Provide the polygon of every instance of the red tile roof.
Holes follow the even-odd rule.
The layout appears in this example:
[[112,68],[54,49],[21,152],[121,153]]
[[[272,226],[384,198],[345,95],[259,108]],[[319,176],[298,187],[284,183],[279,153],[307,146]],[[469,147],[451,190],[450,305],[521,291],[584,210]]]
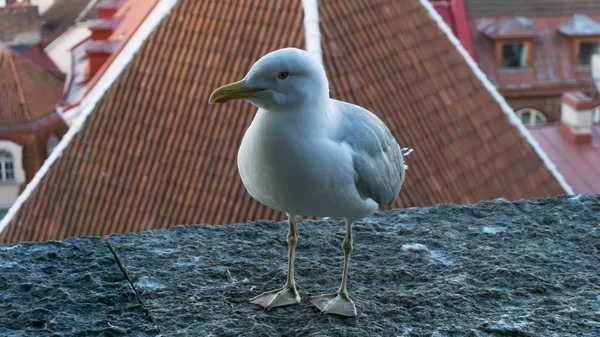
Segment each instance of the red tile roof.
[[592,145],[576,145],[569,141],[563,134],[560,129],[560,125],[553,125],[533,128],[530,131],[567,181],[577,194],[587,193],[600,194],[600,125],[595,126],[593,130]]
[[4,47],[0,47],[0,126],[30,123],[41,119],[55,112],[55,106],[62,98],[63,82],[54,75],[32,63],[16,52]]
[[[112,33],[105,40],[95,40],[89,39],[73,48],[72,53],[75,55],[82,55],[78,64],[73,67],[74,77],[81,81],[72,81],[66,89],[65,100],[65,106],[70,107],[79,103],[84,95],[91,90],[102,76],[141,24],[156,5],[159,0],[124,0],[120,1],[103,1],[96,6],[108,6],[112,4],[117,7],[113,17],[111,18],[95,20],[91,24],[92,28],[102,22],[112,27]],[[83,62],[89,63],[89,59],[84,52],[103,52],[110,55],[93,74],[89,74],[90,66],[87,67],[85,73],[81,73],[79,65]],[[85,82],[85,86],[81,86],[82,80]]]
[[11,48],[23,56],[30,61],[42,68],[60,77],[61,78],[65,76],[59,76],[61,73],[54,62],[45,54],[40,43],[35,45],[25,46],[20,46],[17,48]]
[[580,13],[591,14],[593,13],[600,14],[600,1],[596,0],[465,0],[465,5],[469,15],[478,17],[493,16],[551,16],[570,15]]
[[[145,42],[126,69],[101,100],[78,133],[16,214],[0,237],[0,242],[50,239],[164,228],[178,224],[242,222],[262,218],[281,219],[283,215],[261,205],[250,197],[240,181],[236,167],[236,151],[256,109],[246,102],[235,102],[221,106],[208,106],[206,101],[212,90],[220,85],[242,78],[254,61],[269,51],[287,46],[304,47],[303,12],[300,0],[258,1],[237,2],[181,0]],[[370,2],[330,0],[319,3],[324,62],[331,84],[331,96],[362,105],[380,116],[401,144],[416,149],[408,160],[410,172],[395,206],[422,206],[445,202],[472,202],[499,197],[513,199],[562,194],[562,188],[504,113],[418,0]]]
[[532,26],[532,21],[523,17],[509,17],[507,18],[502,18],[489,25],[481,30],[484,35],[492,39],[502,38],[506,39],[515,38],[522,38],[527,37],[534,38],[537,34],[536,30]]
[[587,37],[594,36],[600,36],[600,22],[594,20],[588,16],[583,14],[574,14],[571,18],[567,23],[558,27],[558,31],[568,36]]

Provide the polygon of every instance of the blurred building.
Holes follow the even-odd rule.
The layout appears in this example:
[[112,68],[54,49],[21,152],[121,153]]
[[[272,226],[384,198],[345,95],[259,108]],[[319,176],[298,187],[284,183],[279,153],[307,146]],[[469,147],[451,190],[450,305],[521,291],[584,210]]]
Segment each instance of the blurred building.
[[[99,0],[54,0],[53,4],[41,15],[42,22],[41,29],[43,43],[42,48],[48,53],[64,74],[66,71],[62,65],[70,57],[64,57],[60,58],[47,52],[50,45],[56,45],[57,40],[71,40],[72,30],[79,31],[81,27],[85,27],[84,21],[96,18],[96,12],[93,7]],[[82,33],[76,35],[77,36],[84,35],[84,37],[90,36]],[[76,44],[82,40],[77,40]]]
[[39,14],[43,14],[49,7],[51,7],[56,0],[0,0],[0,7],[11,6],[22,6],[29,5],[36,6]]
[[[224,224],[260,219],[281,219],[284,215],[258,203],[248,195],[237,173],[236,158],[239,143],[256,110],[250,103],[238,101],[222,106],[208,106],[207,100],[212,90],[221,85],[242,78],[254,61],[270,51],[288,46],[305,47],[304,4],[299,0],[225,2],[221,1],[160,0],[128,41],[117,42],[122,49],[114,62],[110,62],[120,19],[112,15],[90,26],[99,36],[112,37],[99,44],[89,40],[94,53],[106,52],[109,63],[98,85],[91,87],[80,105],[82,120],[65,135],[60,154],[47,163],[0,226],[2,242],[51,239],[163,228],[177,224],[207,223]],[[376,2],[328,0],[319,2],[318,11],[323,61],[329,78],[332,97],[359,104],[376,113],[388,126],[400,144],[416,149],[407,160],[410,169],[403,189],[394,207],[424,206],[447,202],[470,203],[501,197],[512,199],[557,195],[572,191],[484,75],[474,71],[465,51],[449,32],[429,3],[417,0]]]
[[0,46],[27,45],[35,44],[41,41],[41,30],[40,32],[41,19],[39,15],[37,6],[29,5],[12,5],[8,6],[0,7]]
[[498,89],[519,116],[525,125],[530,126],[558,123],[561,121],[561,98],[565,92],[580,91],[598,101],[598,97],[592,85],[591,66],[591,55],[600,48],[600,1],[578,0],[502,0],[464,0],[474,53],[479,66]]
[[92,9],[96,16],[93,20],[89,15],[82,16],[84,19],[77,22],[46,47],[45,51],[61,68],[67,75],[64,98],[58,106],[57,111],[68,125],[72,125],[81,114],[81,103],[85,97],[104,75],[108,68],[159,0],[102,0],[94,3]]
[[[597,97],[593,98],[580,91],[564,93],[561,100],[561,118],[559,124],[539,126],[531,129],[532,134],[576,193],[593,193],[600,194],[600,124],[599,103]],[[592,75],[595,85],[592,89],[593,93],[600,92],[600,54],[595,54],[592,58]]]
[[19,194],[43,164],[67,129],[65,124],[55,111],[55,105],[62,99],[63,81],[51,73],[28,60],[19,53],[4,47],[0,47],[0,210],[5,210],[13,204]]

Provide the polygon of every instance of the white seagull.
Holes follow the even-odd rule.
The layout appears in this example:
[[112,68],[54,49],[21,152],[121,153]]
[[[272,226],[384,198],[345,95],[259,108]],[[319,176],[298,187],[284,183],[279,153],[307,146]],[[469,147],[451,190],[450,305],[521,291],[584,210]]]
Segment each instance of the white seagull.
[[412,150],[400,147],[385,124],[376,116],[364,108],[330,98],[327,78],[323,67],[310,53],[294,48],[286,48],[269,53],[257,61],[241,81],[223,86],[213,92],[209,100],[210,105],[243,98],[259,108],[242,141],[238,155],[238,167],[242,181],[250,195],[268,207],[287,213],[289,221],[288,246],[288,268],[287,281],[283,287],[257,296],[249,301],[267,309],[299,303],[300,299],[294,280],[294,259],[298,236],[296,221],[297,216],[344,217],[346,221],[346,234],[342,245],[344,260],[341,286],[335,293],[316,296],[308,299],[324,313],[353,317],[357,315],[355,305],[348,295],[346,284],[350,254],[353,248],[352,224],[384,206],[393,204],[405,177],[405,167],[403,157]]

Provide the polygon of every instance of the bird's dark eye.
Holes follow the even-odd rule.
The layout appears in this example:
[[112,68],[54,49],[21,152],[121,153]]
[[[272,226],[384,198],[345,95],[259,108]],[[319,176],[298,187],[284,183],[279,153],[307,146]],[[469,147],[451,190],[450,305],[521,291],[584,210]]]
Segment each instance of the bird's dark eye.
[[280,72],[277,76],[278,78],[284,80],[282,79],[286,79],[289,75],[289,73],[287,72]]

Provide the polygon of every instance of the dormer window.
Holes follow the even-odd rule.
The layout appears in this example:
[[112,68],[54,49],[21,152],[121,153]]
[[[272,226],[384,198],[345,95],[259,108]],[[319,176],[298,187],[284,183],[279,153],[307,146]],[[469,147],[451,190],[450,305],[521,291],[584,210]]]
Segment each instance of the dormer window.
[[503,18],[495,20],[480,28],[481,33],[486,37],[494,44],[496,67],[500,69],[513,70],[518,70],[530,68],[531,59],[533,54],[533,42],[537,36],[536,28],[532,20],[524,17],[513,17],[511,18]]
[[590,67],[591,65],[591,59],[593,54],[600,52],[600,41],[583,41],[579,43],[578,54],[578,58],[577,58],[579,66]]
[[557,28],[558,32],[564,36],[571,46],[572,61],[577,67],[588,68],[591,66],[591,58],[594,53],[600,52],[600,23],[583,14],[575,14],[567,23]]
[[505,69],[516,69],[525,68],[527,64],[526,42],[503,42],[501,49],[501,67]]

